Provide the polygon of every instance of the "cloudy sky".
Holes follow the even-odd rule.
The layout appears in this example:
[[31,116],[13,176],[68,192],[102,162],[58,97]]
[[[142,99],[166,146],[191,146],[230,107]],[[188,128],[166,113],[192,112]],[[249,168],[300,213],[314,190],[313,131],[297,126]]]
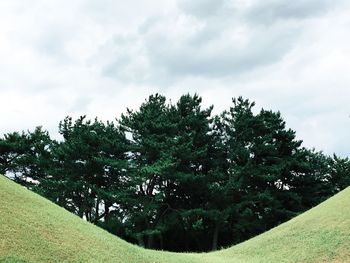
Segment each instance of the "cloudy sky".
[[255,101],[258,108],[280,110],[289,127],[295,130],[299,139],[303,139],[305,146],[350,157],[350,1],[344,0],[161,0],[142,1],[138,0],[73,0],[69,1],[55,0],[1,0],[0,6],[0,133],[31,129],[41,124],[56,138],[58,122],[67,115],[76,116],[87,114],[90,118],[113,119],[125,111],[126,107],[137,108],[151,93],[160,92],[175,102],[181,94],[198,92],[203,98],[204,105],[214,105],[215,114],[231,106],[231,98],[241,95]]

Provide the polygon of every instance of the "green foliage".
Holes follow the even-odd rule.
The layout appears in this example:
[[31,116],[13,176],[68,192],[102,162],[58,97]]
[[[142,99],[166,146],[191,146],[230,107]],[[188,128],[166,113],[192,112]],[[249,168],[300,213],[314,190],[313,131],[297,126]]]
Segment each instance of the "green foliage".
[[331,162],[329,166],[330,167],[329,178],[330,184],[332,188],[332,193],[336,193],[344,189],[350,185],[350,162],[349,158],[341,158],[335,155],[334,155],[332,159],[329,161]]
[[138,109],[126,111],[116,123],[110,122],[105,123],[97,119],[92,121],[83,116],[74,121],[70,116],[59,123],[59,131],[62,136],[60,141],[51,140],[49,134],[40,127],[31,132],[11,133],[0,139],[0,172],[53,201],[66,209],[124,239],[148,248],[176,251],[204,251],[213,250],[246,240],[279,224],[316,205],[350,185],[350,161],[337,156],[329,157],[320,152],[304,148],[292,129],[288,129],[280,113],[262,109],[255,114],[254,103],[240,97],[234,100],[231,108],[217,116],[212,116],[213,107],[203,108],[201,98],[197,95],[183,94],[176,103],[168,103],[164,96],[157,94],[150,96]]
[[46,169],[50,166],[51,158],[50,150],[52,146],[52,142],[47,131],[43,131],[41,127],[37,127],[34,132],[20,133],[16,132],[5,134],[3,139],[0,139],[0,173],[8,173],[17,182],[31,188],[39,181],[46,176]]
[[101,218],[107,218],[111,208],[113,205],[120,189],[122,189],[129,179],[126,176],[127,161],[126,154],[126,141],[124,133],[112,123],[108,122],[106,124],[96,119],[92,123],[83,116],[73,123],[72,119],[68,116],[59,126],[59,130],[65,140],[56,144],[52,151],[53,159],[53,164],[50,170],[50,177],[45,182],[45,191],[43,194],[69,210],[91,222],[97,223]]
[[147,238],[147,247],[153,247],[153,241],[156,236],[160,236],[164,228],[163,221],[168,209],[166,198],[167,181],[174,165],[174,161],[168,151],[169,147],[171,147],[175,128],[173,123],[169,118],[169,110],[164,97],[157,94],[149,97],[148,101],[142,104],[139,110],[135,112],[128,109],[127,115],[122,115],[120,123],[123,130],[130,134],[131,138],[129,141],[129,168],[128,172],[130,180],[130,187],[135,191],[130,193],[127,200],[123,204],[128,214],[125,224],[132,227],[129,231],[141,246],[145,246],[145,239]]

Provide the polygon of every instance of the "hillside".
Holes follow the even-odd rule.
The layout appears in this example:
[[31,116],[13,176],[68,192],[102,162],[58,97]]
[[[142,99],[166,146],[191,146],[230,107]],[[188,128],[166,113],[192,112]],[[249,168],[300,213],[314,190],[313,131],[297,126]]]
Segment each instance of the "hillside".
[[197,254],[191,253],[175,253],[147,250],[134,246],[79,218],[38,195],[31,192],[0,175],[0,262],[131,262],[135,263],[174,262],[202,262],[309,262],[350,262],[350,187],[320,205],[280,226],[243,243],[218,252]]

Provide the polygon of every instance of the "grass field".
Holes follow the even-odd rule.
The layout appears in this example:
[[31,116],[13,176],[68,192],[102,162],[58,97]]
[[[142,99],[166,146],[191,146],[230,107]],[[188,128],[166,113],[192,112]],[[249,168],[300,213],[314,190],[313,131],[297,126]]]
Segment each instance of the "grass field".
[[79,218],[38,195],[31,192],[0,175],[0,262],[117,262],[144,263],[167,262],[171,263],[244,262],[350,262],[350,187],[325,202],[305,213],[263,234],[245,242],[227,249],[210,253],[175,253],[147,250],[130,244]]

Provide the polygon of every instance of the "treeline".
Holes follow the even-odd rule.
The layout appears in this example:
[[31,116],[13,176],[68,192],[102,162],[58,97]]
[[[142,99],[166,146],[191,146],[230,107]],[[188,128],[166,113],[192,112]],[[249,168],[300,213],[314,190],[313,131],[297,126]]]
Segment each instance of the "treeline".
[[9,133],[0,138],[0,172],[51,200],[79,216],[129,241],[145,247],[175,251],[208,251],[240,242],[265,231],[314,206],[337,192],[350,185],[350,162],[348,158],[331,157],[302,147],[293,130],[287,129],[280,113],[262,109],[257,115],[253,113],[254,103],[240,97],[234,100],[230,109],[217,116],[212,116],[212,107],[203,108],[201,98],[197,95],[184,95],[174,104],[168,103],[164,96],[158,94],[150,96],[136,111],[129,110],[116,121],[105,123],[97,119],[90,121],[84,116],[76,120],[66,117],[59,125],[59,131],[64,139],[60,141],[52,140],[47,132],[38,126],[33,132]]

